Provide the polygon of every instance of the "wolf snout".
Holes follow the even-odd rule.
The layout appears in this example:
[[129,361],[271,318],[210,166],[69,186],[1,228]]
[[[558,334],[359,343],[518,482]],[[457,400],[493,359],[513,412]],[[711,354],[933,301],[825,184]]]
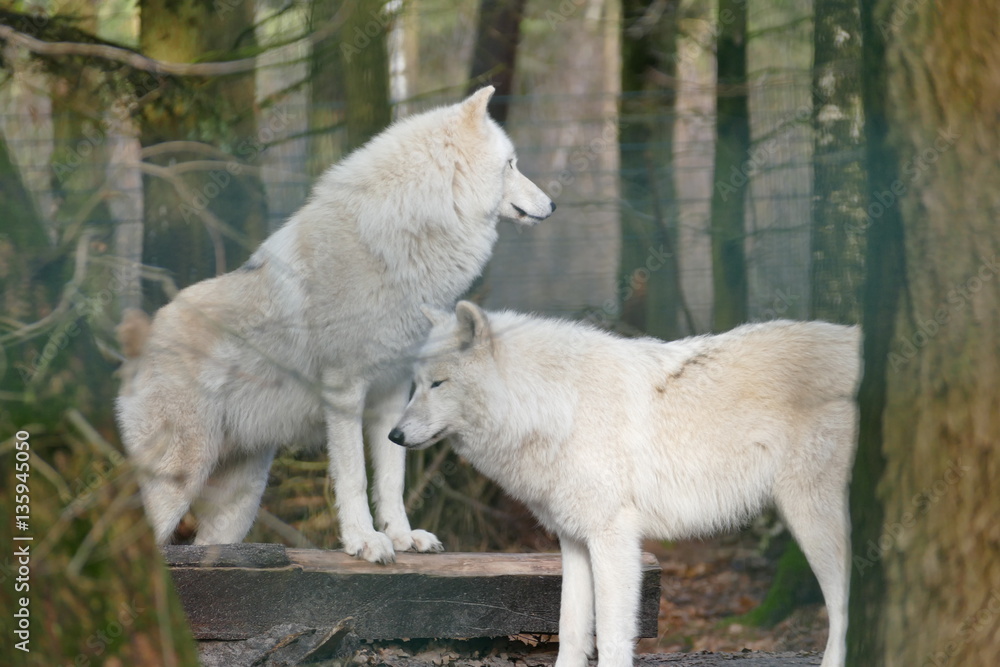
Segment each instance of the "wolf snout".
[[555,202],[549,201],[549,211],[541,211],[538,213],[531,213],[516,204],[510,204],[520,217],[529,219],[533,221],[542,221],[548,217],[556,210],[556,206]]
[[388,437],[390,441],[396,444],[401,446],[405,446],[405,434],[400,428],[396,427],[389,432]]

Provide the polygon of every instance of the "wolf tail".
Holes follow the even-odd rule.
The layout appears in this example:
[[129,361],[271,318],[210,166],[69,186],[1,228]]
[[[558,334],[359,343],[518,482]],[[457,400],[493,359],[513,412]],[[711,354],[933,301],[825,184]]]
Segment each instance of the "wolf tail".
[[135,359],[141,355],[151,330],[151,319],[146,313],[138,309],[129,308],[124,311],[121,323],[116,328],[116,334],[122,349],[122,353],[126,359]]

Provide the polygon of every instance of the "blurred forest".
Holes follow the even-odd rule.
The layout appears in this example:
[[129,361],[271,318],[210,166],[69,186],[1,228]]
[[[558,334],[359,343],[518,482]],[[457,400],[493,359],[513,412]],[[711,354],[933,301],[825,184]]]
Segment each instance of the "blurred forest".
[[[112,418],[121,356],[113,331],[127,307],[154,311],[185,285],[235,268],[305,200],[315,176],[399,117],[460,98],[488,82],[499,88],[490,108],[518,148],[520,168],[559,204],[553,218],[526,232],[504,226],[493,259],[470,295],[484,304],[583,319],[622,333],[671,339],[779,317],[863,323],[866,332],[861,441],[852,499],[855,534],[851,664],[916,664],[943,651],[963,665],[994,664],[1000,655],[1000,609],[988,606],[1000,588],[996,445],[1000,442],[1000,297],[997,274],[1000,153],[995,109],[1000,108],[999,11],[990,0],[895,4],[868,0],[144,0],[2,0],[0,15],[0,454],[14,458],[16,431],[28,431],[32,449],[33,627],[39,651],[16,664],[194,664],[190,637],[145,525]],[[449,550],[555,548],[528,515],[443,446],[410,458],[406,503],[414,525],[435,531]],[[274,464],[258,522],[248,540],[333,548],[339,543],[324,454],[288,444]],[[782,558],[779,581],[753,622],[776,623],[810,586],[803,558],[792,542]],[[956,462],[976,471],[917,503]],[[0,553],[3,607],[13,608],[11,555]],[[0,507],[10,507],[16,483],[3,465]],[[925,577],[922,607],[899,599]],[[909,511],[919,517],[899,535],[887,530]],[[898,637],[934,627],[904,651]],[[937,530],[963,545],[953,558]],[[912,564],[932,553],[941,567]],[[4,655],[13,631],[2,621]]]

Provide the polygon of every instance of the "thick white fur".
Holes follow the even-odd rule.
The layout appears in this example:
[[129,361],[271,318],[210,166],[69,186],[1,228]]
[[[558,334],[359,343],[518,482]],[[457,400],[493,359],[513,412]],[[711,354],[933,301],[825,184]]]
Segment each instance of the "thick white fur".
[[[517,171],[513,144],[485,112],[494,88],[488,86],[461,103],[401,120],[326,172],[317,183],[308,202],[234,272],[190,286],[157,313],[142,353],[131,368],[116,407],[124,443],[143,474],[142,497],[158,541],[166,542],[190,506],[199,520],[196,544],[241,542],[253,523],[276,447],[292,442],[327,442],[345,551],[375,562],[392,561],[396,550],[440,551],[441,544],[431,533],[411,529],[403,507],[404,452],[385,437],[405,405],[414,355],[431,326],[420,310],[421,303],[450,308],[480,272],[492,252],[499,218],[530,225],[548,216],[555,206],[541,190]],[[373,494],[379,533],[369,512],[362,432],[368,435],[374,467]]]
[[560,540],[564,567],[558,666],[583,666],[594,648],[595,611],[598,656],[602,667],[631,665],[640,587],[640,544],[643,537],[675,539],[738,527],[774,501],[803,550],[821,584],[830,615],[830,635],[822,665],[832,667],[844,664],[849,542],[847,488],[856,434],[857,411],[854,396],[859,377],[860,330],[830,323],[777,321],[742,326],[729,332],[666,343],[651,339],[627,340],[578,324],[505,312],[487,314],[468,302],[459,302],[455,315],[426,311],[436,324],[415,368],[416,391],[389,438],[409,448],[423,448],[448,436],[456,451],[526,505]]

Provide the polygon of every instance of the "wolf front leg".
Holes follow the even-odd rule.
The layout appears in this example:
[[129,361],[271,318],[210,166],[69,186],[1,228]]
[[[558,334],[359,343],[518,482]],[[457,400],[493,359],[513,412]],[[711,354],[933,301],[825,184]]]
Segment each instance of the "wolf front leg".
[[594,584],[590,556],[585,543],[560,535],[560,542],[562,557],[562,584],[559,629],[559,648],[556,667],[585,667],[594,650]]
[[333,482],[343,547],[346,553],[376,563],[387,563],[396,560],[391,538],[375,530],[369,508],[362,427],[364,404],[367,387],[364,383],[334,371],[324,371],[323,376],[323,394],[329,457],[329,471]]
[[640,600],[641,570],[641,553],[640,534],[631,517],[621,517],[589,540],[589,550],[592,566],[595,596],[598,667],[630,667],[633,663],[634,646],[638,631],[638,615]]
[[405,510],[404,499],[404,486],[406,449],[390,441],[387,436],[404,410],[407,401],[410,379],[408,374],[383,391],[370,391],[367,400],[367,410],[370,414],[366,422],[365,429],[370,447],[373,466],[373,498],[378,526],[391,540],[396,551],[416,550],[422,552],[438,552],[443,550],[443,546],[436,536],[426,530],[412,530]]

